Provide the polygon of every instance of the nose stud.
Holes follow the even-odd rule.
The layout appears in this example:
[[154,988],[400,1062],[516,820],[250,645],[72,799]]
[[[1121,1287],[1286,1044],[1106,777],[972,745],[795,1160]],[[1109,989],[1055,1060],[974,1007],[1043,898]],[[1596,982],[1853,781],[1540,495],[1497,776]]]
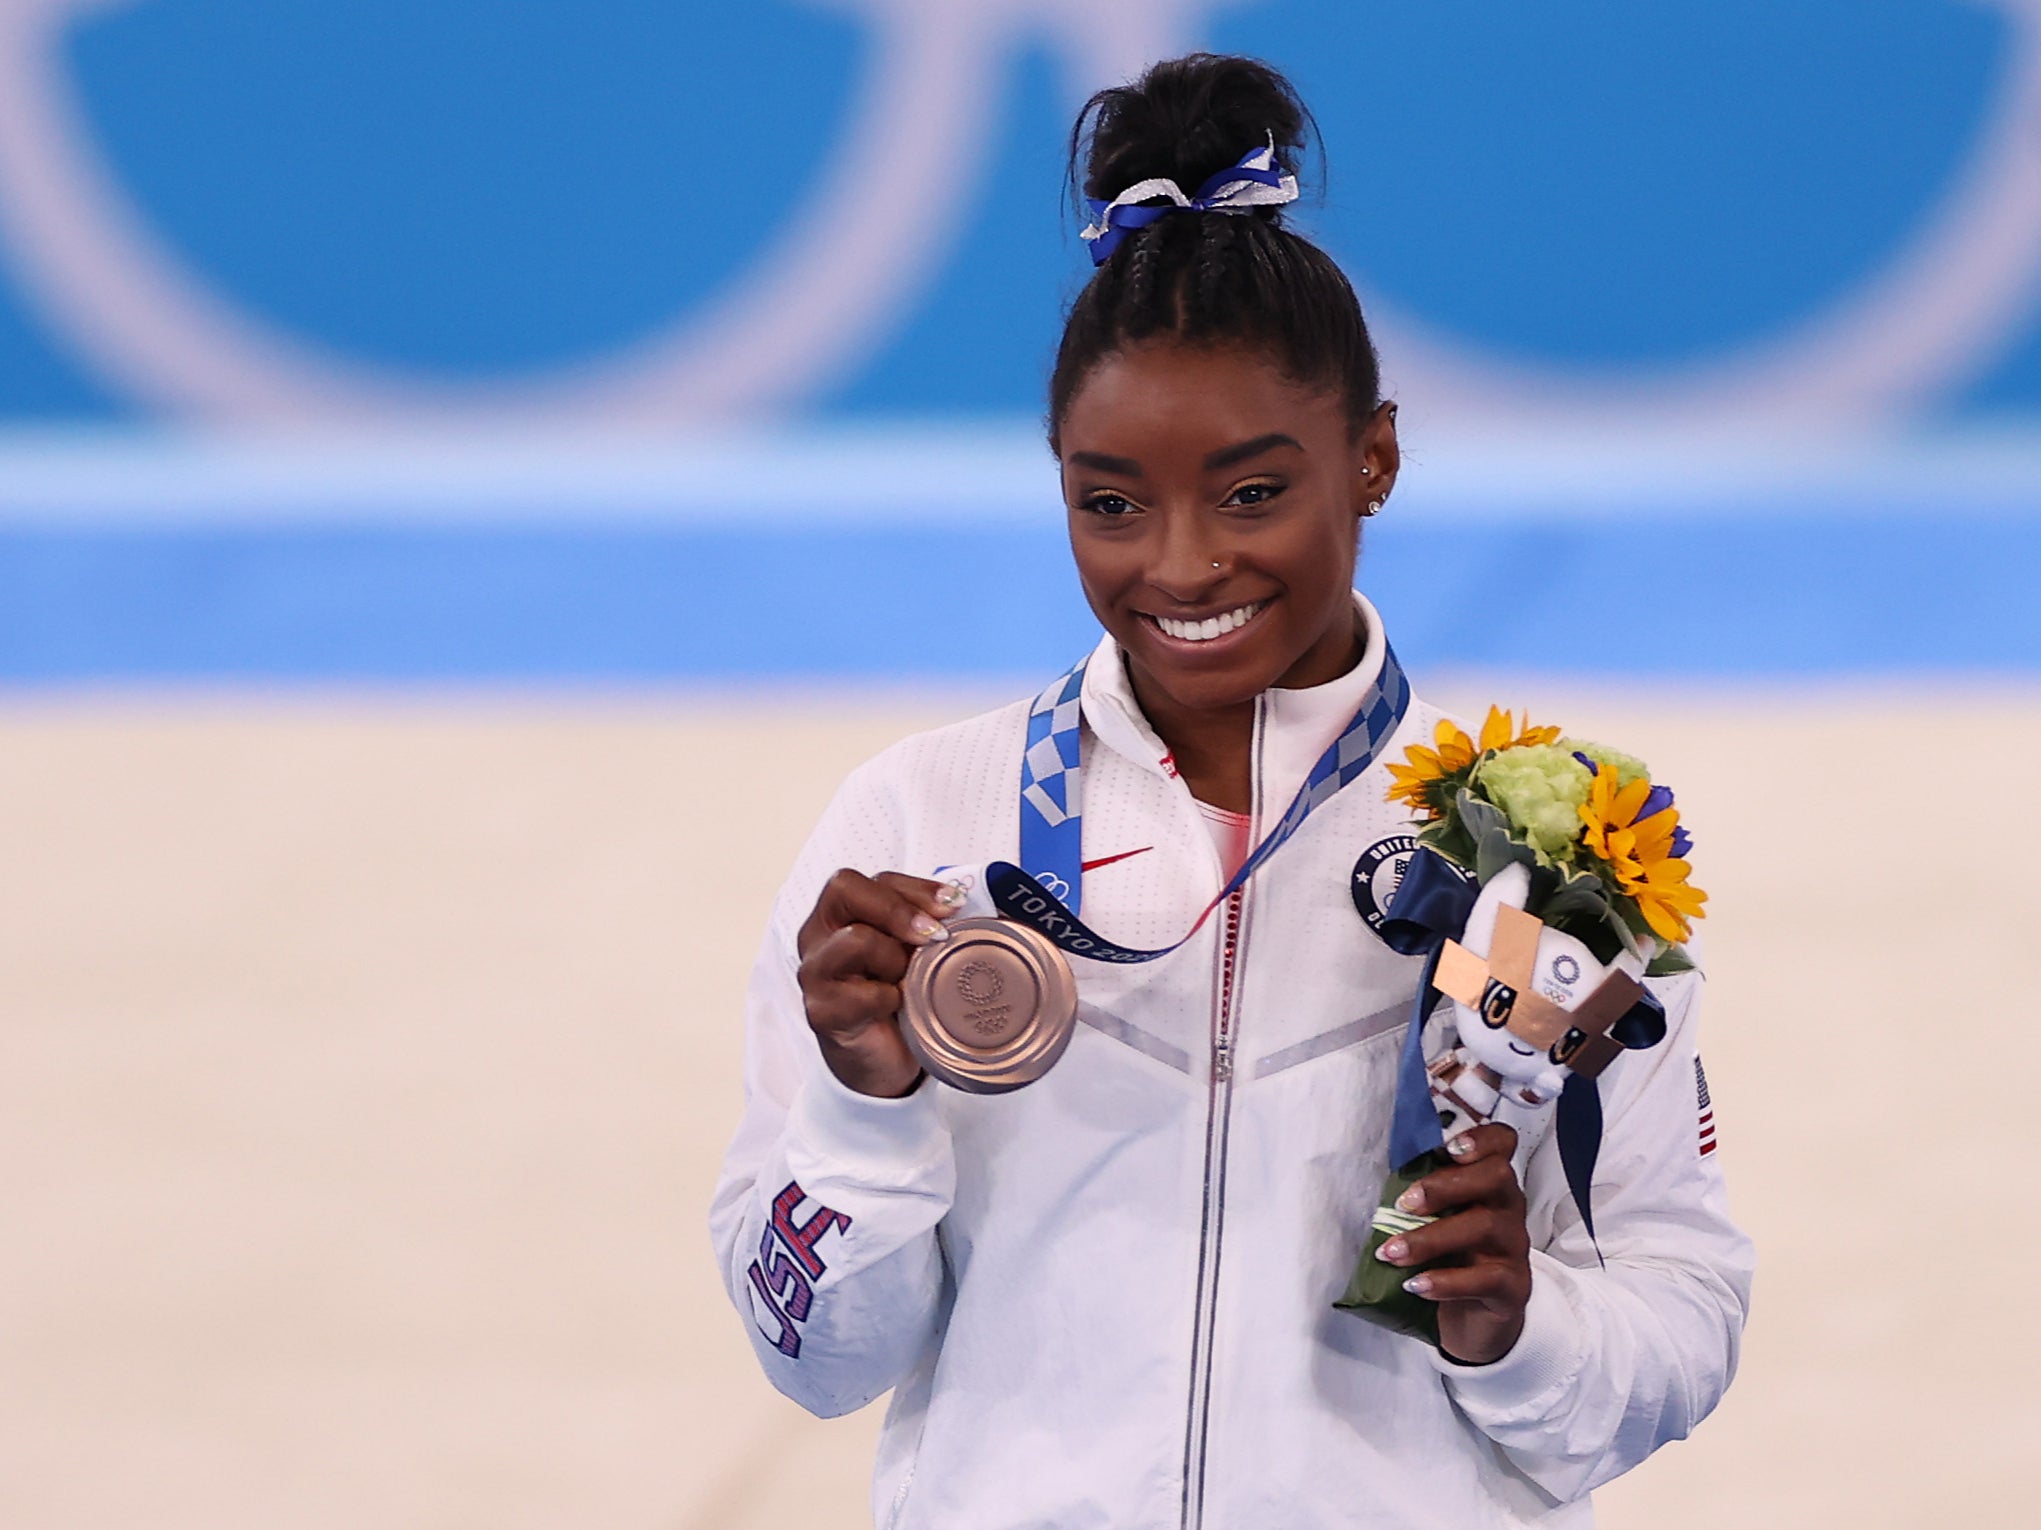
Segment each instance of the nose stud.
[[1220,568],[1222,564],[1216,560],[1212,562],[1211,567],[1216,570]]

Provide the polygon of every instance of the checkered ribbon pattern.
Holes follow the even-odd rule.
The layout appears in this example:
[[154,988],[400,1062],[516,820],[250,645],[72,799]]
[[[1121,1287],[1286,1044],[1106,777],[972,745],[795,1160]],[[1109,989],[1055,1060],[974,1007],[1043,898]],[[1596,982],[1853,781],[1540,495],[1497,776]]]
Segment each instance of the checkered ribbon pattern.
[[1081,898],[1081,810],[1080,699],[1087,660],[1081,660],[1039,694],[1030,708],[1021,779],[1021,864],[1074,914]]
[[1085,927],[1076,917],[1082,892],[1080,705],[1085,660],[1040,692],[1031,707],[1021,773],[1020,812],[1020,866],[995,862],[987,871],[987,888],[1003,913],[1036,927],[1071,953],[1114,963],[1159,959],[1192,938],[1211,915],[1302,827],[1307,818],[1378,760],[1407,710],[1412,696],[1408,681],[1392,650],[1385,648],[1382,669],[1342,733],[1317,760],[1286,811],[1180,940],[1164,948],[1148,950],[1118,946]]

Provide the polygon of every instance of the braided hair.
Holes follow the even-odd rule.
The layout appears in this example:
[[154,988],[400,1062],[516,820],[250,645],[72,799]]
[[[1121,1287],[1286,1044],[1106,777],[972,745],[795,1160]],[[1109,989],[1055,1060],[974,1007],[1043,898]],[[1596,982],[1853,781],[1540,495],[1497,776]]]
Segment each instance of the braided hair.
[[[1262,351],[1296,382],[1342,393],[1356,430],[1380,404],[1379,362],[1352,286],[1329,254],[1283,225],[1281,205],[1263,205],[1241,213],[1187,213],[1162,217],[1126,236],[1077,297],[1068,315],[1050,384],[1049,435],[1053,451],[1071,398],[1097,363],[1131,343],[1165,335],[1196,344],[1244,344]],[[1255,59],[1199,53],[1154,64],[1137,82],[1097,92],[1080,113],[1070,139],[1070,179],[1088,197],[1107,201],[1142,180],[1167,177],[1188,190],[1273,139],[1279,169],[1293,173],[1312,123],[1295,90],[1281,74]]]

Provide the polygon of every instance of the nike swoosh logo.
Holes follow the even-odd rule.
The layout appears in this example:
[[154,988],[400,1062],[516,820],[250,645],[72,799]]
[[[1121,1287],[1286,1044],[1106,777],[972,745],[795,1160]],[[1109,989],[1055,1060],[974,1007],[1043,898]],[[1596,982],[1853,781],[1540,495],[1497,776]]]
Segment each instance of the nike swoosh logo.
[[1081,863],[1081,871],[1087,872],[1145,853],[1155,847],[1151,845]]

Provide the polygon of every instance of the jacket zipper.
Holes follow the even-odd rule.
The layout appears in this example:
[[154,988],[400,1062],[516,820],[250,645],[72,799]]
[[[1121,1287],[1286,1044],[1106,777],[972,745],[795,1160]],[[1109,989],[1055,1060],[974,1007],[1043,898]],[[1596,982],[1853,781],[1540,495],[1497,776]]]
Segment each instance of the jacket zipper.
[[[1212,1021],[1212,1044],[1197,1286],[1187,1418],[1181,1524],[1184,1530],[1201,1530],[1219,1276],[1225,1205],[1225,1177],[1237,1035],[1235,999],[1244,958],[1244,907],[1246,887],[1236,890],[1226,902]],[[1255,842],[1260,823],[1260,759],[1263,713],[1258,702],[1253,741],[1255,800],[1249,843]]]

